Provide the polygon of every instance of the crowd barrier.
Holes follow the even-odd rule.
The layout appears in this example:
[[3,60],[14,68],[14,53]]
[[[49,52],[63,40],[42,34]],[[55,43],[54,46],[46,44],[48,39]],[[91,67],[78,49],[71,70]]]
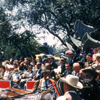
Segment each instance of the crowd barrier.
[[32,91],[34,85],[36,81],[26,81],[26,90]]
[[4,89],[12,87],[11,86],[11,81],[9,80],[0,80],[0,89]]

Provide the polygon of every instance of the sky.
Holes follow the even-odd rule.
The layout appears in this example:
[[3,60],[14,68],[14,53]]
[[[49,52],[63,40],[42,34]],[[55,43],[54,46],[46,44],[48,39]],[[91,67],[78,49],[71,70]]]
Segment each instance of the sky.
[[[42,28],[43,29],[39,29],[39,27],[37,26],[33,26],[32,30],[33,28],[33,33],[37,33],[40,32],[40,34],[35,35],[40,39],[38,40],[37,38],[37,41],[41,44],[45,43],[46,41],[47,43],[47,44],[51,46],[56,44],[56,47],[58,47],[62,44],[61,43],[55,36],[55,38],[54,40],[54,36],[51,34],[46,30]],[[43,38],[40,37],[45,37]]]
[[[18,30],[13,30],[17,32],[15,33],[19,33],[19,34],[24,32],[26,30],[30,30],[34,33],[35,33],[37,37],[36,40],[41,44],[45,43],[46,41],[48,45],[51,46],[56,44],[56,47],[58,47],[62,44],[61,43],[55,36],[55,38],[54,40],[54,36],[51,34],[46,30],[42,28],[41,30],[40,27],[36,25],[33,26],[32,29],[30,29],[29,24],[27,21],[27,18],[26,20],[24,19],[25,20],[16,21],[12,20],[11,23],[13,26],[17,24],[18,24],[18,28],[19,26]],[[12,11],[7,11],[7,9],[5,13],[13,16],[16,16],[18,9],[22,9],[23,11],[27,9],[28,10],[30,10],[28,6],[26,4],[25,7],[23,7],[20,5],[18,5],[18,7],[15,6]],[[3,5],[5,2],[5,0],[1,0],[0,6],[4,6]],[[24,27],[20,24],[22,23],[26,25]],[[40,34],[37,34],[38,33]]]
[[2,7],[5,2],[5,0],[0,0],[0,7]]

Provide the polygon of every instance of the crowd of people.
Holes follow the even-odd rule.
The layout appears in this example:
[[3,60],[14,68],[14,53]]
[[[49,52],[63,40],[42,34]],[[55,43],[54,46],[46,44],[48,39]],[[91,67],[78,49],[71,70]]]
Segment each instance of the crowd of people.
[[36,57],[35,55],[31,55],[31,57],[25,57],[27,58],[22,57],[21,56],[19,60],[15,57],[15,53],[13,52],[9,55],[11,55],[11,59],[7,60],[4,61],[2,66],[0,66],[0,79],[3,80],[11,80],[11,87],[16,88],[26,89],[26,81],[35,81],[35,84],[33,88],[32,92],[35,93],[38,91],[43,91],[48,89],[52,87],[52,83],[53,83],[57,82],[59,90],[58,89],[60,96],[56,96],[56,99],[59,100],[82,100],[82,98],[88,100],[96,100],[94,99],[99,98],[98,100],[99,100],[100,90],[99,88],[100,86],[99,82],[100,76],[100,47],[98,47],[93,49],[93,54],[91,53],[87,53],[85,57],[85,62],[82,62],[79,55],[78,55],[70,50],[67,50],[64,55],[60,55],[59,64],[56,63],[55,60],[54,56],[49,54],[49,55],[44,54],[43,56],[39,56],[39,58],[36,62]]

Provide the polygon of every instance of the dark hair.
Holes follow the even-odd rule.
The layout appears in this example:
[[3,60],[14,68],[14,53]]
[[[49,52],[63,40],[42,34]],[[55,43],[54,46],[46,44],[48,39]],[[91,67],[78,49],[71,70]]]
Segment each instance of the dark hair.
[[22,56],[21,55],[20,60],[24,61],[24,57]]
[[16,54],[15,52],[11,52],[10,55],[13,54],[14,57]]
[[83,72],[85,73],[89,73],[95,78],[99,75],[96,71],[95,69],[84,69]]
[[35,60],[36,58],[35,54],[32,54],[31,57],[33,57]]
[[26,57],[26,61],[27,60],[30,62],[31,59],[28,57]]
[[92,57],[92,54],[90,53],[88,53],[87,56]]
[[5,72],[5,67],[4,66],[0,66],[0,68],[3,68]]
[[69,62],[64,63],[67,64],[69,64],[69,66],[73,66],[73,63]]

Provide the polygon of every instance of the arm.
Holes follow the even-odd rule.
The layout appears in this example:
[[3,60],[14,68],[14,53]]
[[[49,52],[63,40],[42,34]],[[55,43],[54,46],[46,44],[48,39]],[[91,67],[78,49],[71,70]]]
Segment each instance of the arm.
[[38,79],[34,85],[32,92],[35,93],[38,88],[39,82],[39,81]]

